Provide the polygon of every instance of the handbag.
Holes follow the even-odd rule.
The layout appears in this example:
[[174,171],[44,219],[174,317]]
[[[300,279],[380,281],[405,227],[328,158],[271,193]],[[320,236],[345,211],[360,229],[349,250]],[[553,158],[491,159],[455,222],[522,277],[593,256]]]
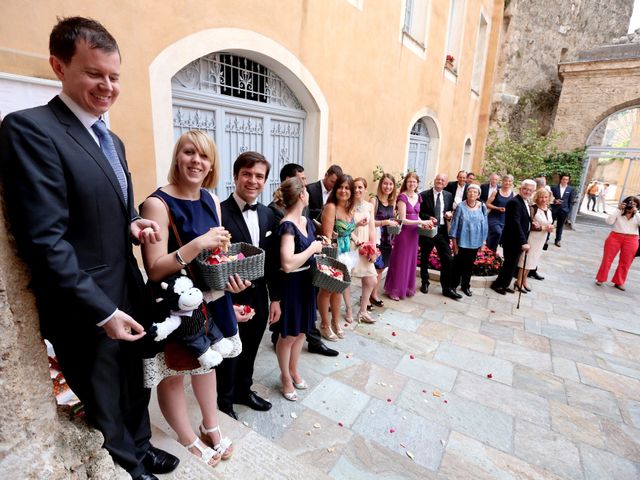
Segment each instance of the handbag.
[[[177,371],[184,371],[196,369],[200,367],[200,363],[193,353],[179,340],[168,338],[165,342],[164,350],[165,362],[170,369]],[[154,197],[159,199],[164,205],[167,211],[169,223],[179,248],[183,246],[169,208],[167,204],[163,198],[159,196],[153,195]],[[192,280],[195,278],[190,265],[187,265],[186,268],[189,276]],[[208,322],[205,321],[205,331],[208,330]]]

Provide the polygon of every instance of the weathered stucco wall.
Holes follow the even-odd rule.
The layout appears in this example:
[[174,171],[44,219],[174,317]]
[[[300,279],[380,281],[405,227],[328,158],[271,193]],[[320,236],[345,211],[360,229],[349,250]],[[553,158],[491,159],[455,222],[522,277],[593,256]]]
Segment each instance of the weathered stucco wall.
[[[557,71],[558,62],[573,60],[579,50],[610,43],[613,38],[626,34],[633,6],[633,0],[566,0],[555,2],[544,0],[511,0],[506,10],[499,58],[496,72],[491,120],[493,126],[499,121],[510,121],[515,132],[531,117],[538,119],[544,128],[550,128],[559,96],[560,82]],[[513,104],[517,97],[521,98],[519,104]]]

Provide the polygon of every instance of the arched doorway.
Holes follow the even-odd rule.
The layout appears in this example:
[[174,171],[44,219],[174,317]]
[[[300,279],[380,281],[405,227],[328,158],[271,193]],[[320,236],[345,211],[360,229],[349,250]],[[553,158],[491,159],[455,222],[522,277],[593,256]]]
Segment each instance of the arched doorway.
[[[587,187],[591,182],[598,181],[601,189],[607,183],[606,202],[615,204],[628,195],[640,193],[640,107],[633,106],[620,109],[609,115],[598,123],[588,136],[581,181],[579,201],[573,213],[574,218],[586,201],[585,194]],[[598,206],[597,211],[606,210],[606,203]]]
[[221,160],[220,180],[216,192],[222,198],[227,198],[234,190],[232,166],[239,153],[250,150],[263,153],[272,165],[272,172],[260,200],[264,203],[269,203],[280,182],[277,173],[285,163],[303,163],[305,111],[288,85],[277,74],[258,62],[245,57],[223,52],[208,54],[188,64],[174,75],[171,81],[174,140],[187,130],[197,128],[206,131],[217,144]]
[[467,138],[464,145],[463,155],[460,169],[468,172],[471,168],[472,164],[472,143],[470,138]]
[[422,114],[413,122],[409,134],[408,149],[407,154],[406,171],[415,171],[421,179],[420,188],[427,188],[435,175],[435,171],[437,166],[437,149],[439,141],[439,136],[438,129],[435,122],[432,117]]

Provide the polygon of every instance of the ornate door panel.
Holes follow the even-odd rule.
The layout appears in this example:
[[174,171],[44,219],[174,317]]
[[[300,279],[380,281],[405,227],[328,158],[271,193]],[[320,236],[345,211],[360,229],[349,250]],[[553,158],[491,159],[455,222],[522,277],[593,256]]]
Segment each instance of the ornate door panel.
[[407,165],[407,170],[416,172],[421,180],[420,189],[426,185],[426,177],[425,179],[428,158],[429,144],[430,138],[426,127],[422,120],[418,120],[414,125],[411,131],[409,141],[409,149]]

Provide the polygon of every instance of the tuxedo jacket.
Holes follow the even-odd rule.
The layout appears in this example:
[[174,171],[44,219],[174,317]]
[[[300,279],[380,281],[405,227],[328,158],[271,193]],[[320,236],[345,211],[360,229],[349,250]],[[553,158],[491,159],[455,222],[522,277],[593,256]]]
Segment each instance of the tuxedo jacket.
[[[268,302],[281,299],[276,287],[278,270],[280,266],[279,257],[279,238],[277,234],[277,223],[272,210],[259,202],[257,212],[259,223],[259,247],[265,251],[265,276],[252,281],[252,286],[244,291],[237,294],[232,294],[233,304],[247,304],[256,309],[256,314],[261,318],[268,317]],[[231,233],[232,243],[242,242],[251,244],[252,240],[243,215],[232,194],[221,203],[221,223]]]
[[531,222],[531,218],[529,213],[530,208],[527,202],[518,194],[511,199],[505,206],[505,222],[502,237],[503,248],[508,249],[518,249],[523,245],[528,243],[528,238]]
[[555,199],[561,199],[562,203],[558,205],[552,204],[551,208],[554,215],[559,211],[560,211],[567,215],[570,213],[572,207],[575,202],[576,192],[574,188],[568,185],[565,190],[564,194],[561,198],[560,193],[560,185],[556,185],[551,187],[551,191]]
[[[450,181],[444,189],[450,193],[451,193],[453,199],[454,197],[455,199],[455,195],[457,188],[457,181]],[[466,183],[464,188],[462,200],[466,200],[467,194],[468,186]]]
[[20,252],[32,271],[32,285],[37,301],[43,335],[48,338],[96,332],[96,324],[104,320],[118,308],[136,316],[130,307],[145,293],[142,278],[132,251],[130,224],[137,214],[134,208],[131,178],[126,161],[124,147],[117,135],[111,134],[128,181],[128,200],[126,204],[114,171],[96,141],[57,95],[48,105],[9,114],[3,121],[0,136],[0,158],[8,215]]
[[323,206],[324,206],[322,192],[321,180],[317,181],[307,185],[307,191],[309,195],[309,216],[313,219],[320,220],[320,216]]
[[[432,217],[437,218],[435,208],[435,200],[433,196],[433,188],[422,192],[419,194],[422,198],[419,215],[421,219],[426,220]],[[453,195],[449,192],[443,189],[442,194],[442,200],[444,203],[443,214],[453,210]]]

